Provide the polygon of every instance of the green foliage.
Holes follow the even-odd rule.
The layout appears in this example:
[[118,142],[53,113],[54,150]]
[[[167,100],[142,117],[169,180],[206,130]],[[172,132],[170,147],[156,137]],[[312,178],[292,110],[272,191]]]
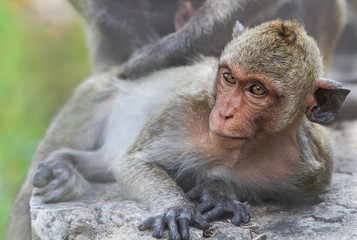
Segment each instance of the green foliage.
[[0,5],[0,134],[0,240],[4,234],[5,225],[15,196],[26,173],[29,164],[38,144],[55,113],[71,94],[74,87],[88,75],[90,71],[82,26],[79,19],[70,22],[54,24],[47,24],[37,18],[35,13],[25,4],[10,0],[3,0]]

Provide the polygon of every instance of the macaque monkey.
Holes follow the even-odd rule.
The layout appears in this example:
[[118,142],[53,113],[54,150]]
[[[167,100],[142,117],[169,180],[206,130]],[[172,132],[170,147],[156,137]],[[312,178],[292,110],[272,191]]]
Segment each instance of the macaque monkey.
[[345,0],[215,0],[124,0],[120,1],[110,0],[69,0],[84,19],[90,56],[94,72],[99,72],[109,69],[114,66],[123,65],[119,76],[132,79],[138,76],[143,76],[152,71],[174,66],[190,64],[197,54],[202,54],[208,56],[219,56],[224,46],[231,40],[231,30],[238,18],[245,26],[253,26],[270,19],[280,18],[285,19],[295,19],[304,24],[308,33],[315,38],[324,56],[325,66],[329,63],[335,46],[343,29],[345,21]]
[[[177,67],[160,71],[133,81],[117,79],[115,71],[94,76],[81,84],[53,122],[40,146],[30,171],[33,175],[33,185],[38,188],[45,202],[69,201],[80,197],[87,189],[90,181],[117,181],[128,196],[149,206],[153,216],[145,219],[139,227],[141,230],[154,229],[154,237],[162,237],[166,225],[171,239],[189,239],[189,226],[194,225],[203,229],[208,228],[208,222],[218,218],[224,214],[232,214],[232,224],[238,225],[242,222],[249,222],[251,208],[247,202],[258,202],[273,200],[288,204],[314,203],[321,192],[329,186],[334,165],[333,155],[326,132],[319,124],[330,123],[350,91],[337,82],[324,78],[323,61],[317,44],[296,21],[273,20],[243,31],[239,23],[233,33],[233,39],[225,48],[219,59],[203,58],[191,66]],[[197,206],[192,201],[200,202]]]

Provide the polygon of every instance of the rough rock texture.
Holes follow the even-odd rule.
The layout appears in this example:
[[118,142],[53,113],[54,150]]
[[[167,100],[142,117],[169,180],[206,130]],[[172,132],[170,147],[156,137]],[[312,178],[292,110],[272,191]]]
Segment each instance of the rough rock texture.
[[[323,240],[334,239],[357,239],[357,121],[347,122],[333,126],[333,136],[336,142],[335,146],[338,160],[331,190],[322,196],[324,201],[316,205],[289,209],[279,205],[273,205],[253,206],[252,211],[252,220],[244,226],[237,227],[225,220],[214,222],[209,232],[205,234],[196,228],[191,228],[191,239],[203,239],[207,238],[220,240],[249,239],[319,239]],[[120,196],[120,190],[116,184],[95,184],[89,193],[77,202],[52,204],[41,204],[41,197],[32,196],[31,203],[32,235],[34,239],[100,239],[104,240],[115,239],[135,240],[140,239],[154,239],[149,231],[139,232],[136,227],[140,221],[150,214],[145,207],[137,202],[125,200]]]

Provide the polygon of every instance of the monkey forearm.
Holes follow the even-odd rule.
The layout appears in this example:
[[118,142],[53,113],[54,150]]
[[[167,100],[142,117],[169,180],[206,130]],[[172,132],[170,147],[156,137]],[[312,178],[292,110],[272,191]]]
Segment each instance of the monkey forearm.
[[189,201],[180,187],[169,176],[165,170],[158,166],[152,163],[148,163],[137,159],[134,157],[123,157],[125,158],[120,160],[114,169],[114,175],[117,181],[123,186],[125,191],[132,197],[149,206],[153,212],[167,208],[181,206],[189,203]]

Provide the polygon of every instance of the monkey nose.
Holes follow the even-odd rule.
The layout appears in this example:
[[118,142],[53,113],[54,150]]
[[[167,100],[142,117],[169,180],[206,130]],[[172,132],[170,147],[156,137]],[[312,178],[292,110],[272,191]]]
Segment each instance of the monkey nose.
[[230,119],[234,117],[233,111],[231,110],[226,110],[228,111],[221,112],[221,119],[225,121]]

